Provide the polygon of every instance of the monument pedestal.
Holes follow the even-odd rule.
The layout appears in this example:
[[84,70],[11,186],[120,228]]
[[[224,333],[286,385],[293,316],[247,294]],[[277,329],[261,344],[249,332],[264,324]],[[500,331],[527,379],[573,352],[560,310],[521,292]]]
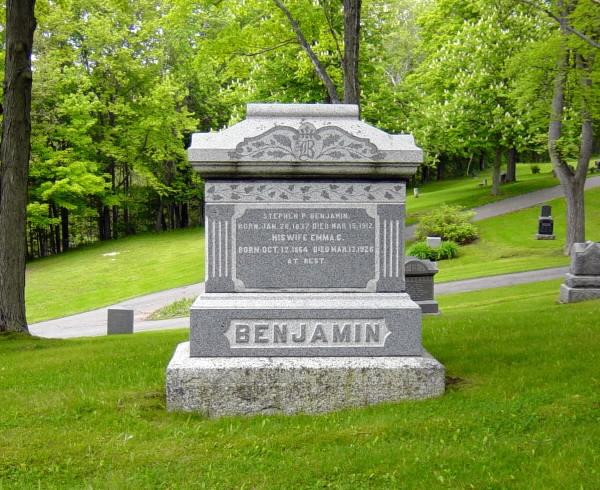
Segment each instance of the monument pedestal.
[[422,354],[421,337],[421,308],[404,293],[201,293],[191,308],[190,327],[191,355],[195,357],[237,357],[346,356],[413,356]]
[[279,413],[318,413],[352,407],[359,407],[378,403],[412,399],[421,399],[439,396],[444,393],[445,379],[444,367],[426,352],[419,356],[383,357],[190,357],[189,342],[180,343],[167,368],[167,408],[171,410],[199,412],[211,417]]

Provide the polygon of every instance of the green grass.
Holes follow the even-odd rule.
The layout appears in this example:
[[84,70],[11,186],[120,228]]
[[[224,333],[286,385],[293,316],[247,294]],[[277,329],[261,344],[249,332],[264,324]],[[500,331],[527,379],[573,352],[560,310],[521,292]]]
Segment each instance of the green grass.
[[[414,198],[411,188],[407,192],[407,224],[415,223],[419,217],[443,203],[450,205],[458,205],[468,208],[478,207],[488,203],[549,187],[560,185],[558,180],[551,175],[552,168],[550,163],[545,164],[538,164],[541,174],[531,174],[530,164],[517,164],[517,182],[501,186],[501,194],[497,196],[491,196],[491,170],[487,170],[475,177],[453,179],[436,182],[431,182],[419,187],[420,194],[418,198]],[[483,180],[487,179],[488,187],[479,187]]]
[[145,234],[80,248],[63,254],[33,261],[27,264],[27,283],[26,294],[28,321],[33,322],[67,315],[109,305],[128,298],[202,281],[204,277],[204,244],[203,231],[197,228],[156,234]]
[[194,302],[194,298],[185,298],[174,302],[155,311],[147,317],[148,320],[160,320],[176,318],[180,318],[189,316],[190,312],[190,308]]
[[[436,282],[440,282],[546,268],[568,265],[569,259],[564,253],[566,212],[564,198],[551,201],[556,239],[552,241],[534,239],[537,228],[540,206],[530,208],[484,220],[476,223],[480,230],[480,239],[471,245],[460,247],[459,258],[437,262],[440,271],[436,276]],[[585,192],[586,206],[586,236],[588,240],[600,241],[600,187]]]
[[441,297],[442,316],[424,319],[424,345],[445,365],[453,383],[443,397],[425,401],[382,405],[317,416],[265,416],[208,420],[196,415],[166,413],[164,403],[164,371],[177,343],[188,337],[184,330],[78,340],[45,340],[11,336],[0,337],[0,488],[323,488],[600,488],[600,324],[598,320],[600,301],[557,306],[558,281],[546,283]]

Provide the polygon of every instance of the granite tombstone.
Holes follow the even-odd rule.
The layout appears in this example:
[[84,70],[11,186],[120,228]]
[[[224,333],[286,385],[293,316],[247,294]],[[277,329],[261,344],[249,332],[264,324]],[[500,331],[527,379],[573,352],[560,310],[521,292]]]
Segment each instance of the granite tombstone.
[[551,212],[551,205],[543,205],[541,209],[540,215],[538,219],[538,231],[536,235],[536,239],[541,240],[554,240],[555,236],[553,230],[553,218]]
[[560,294],[560,301],[564,303],[576,302],[600,298],[600,243],[589,241],[584,243],[575,243],[572,248],[570,272],[566,274],[566,278],[565,283],[561,285]]
[[405,257],[405,270],[406,290],[412,300],[416,302],[420,307],[423,313],[428,314],[439,314],[439,307],[437,302],[434,298],[434,277],[439,271],[435,262],[411,256]]
[[250,104],[245,120],[219,133],[194,134],[189,151],[190,162],[205,180],[206,252],[206,288],[191,307],[190,344],[180,345],[167,371],[167,400],[169,409],[199,410],[210,415],[275,412],[321,411],[379,401],[434,396],[444,392],[444,367],[424,352],[421,343],[421,309],[405,292],[404,247],[405,179],[414,174],[423,156],[410,135],[389,135],[359,120],[356,105],[316,105]]

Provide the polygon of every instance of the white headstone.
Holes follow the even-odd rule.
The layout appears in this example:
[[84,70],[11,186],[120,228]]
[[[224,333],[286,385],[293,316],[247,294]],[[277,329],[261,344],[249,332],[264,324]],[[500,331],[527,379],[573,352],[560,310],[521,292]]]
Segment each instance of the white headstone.
[[433,248],[438,248],[441,246],[442,240],[440,237],[427,237],[426,239],[426,243],[428,247]]

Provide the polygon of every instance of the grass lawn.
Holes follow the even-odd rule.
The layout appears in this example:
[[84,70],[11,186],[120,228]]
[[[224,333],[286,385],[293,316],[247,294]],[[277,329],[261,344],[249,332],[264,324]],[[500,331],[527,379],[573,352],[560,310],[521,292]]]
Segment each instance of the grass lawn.
[[[421,215],[426,213],[437,207],[442,203],[450,205],[459,205],[468,208],[478,207],[491,202],[549,187],[559,185],[559,180],[553,177],[551,164],[537,164],[542,172],[538,174],[531,174],[530,164],[517,164],[517,182],[501,186],[501,194],[497,196],[491,196],[491,187],[492,177],[491,170],[487,170],[474,177],[447,180],[436,182],[431,182],[419,187],[420,196],[414,199],[412,189],[407,189],[407,224],[415,223]],[[483,180],[487,179],[488,187],[479,187]]]
[[[484,220],[476,223],[480,230],[481,238],[475,243],[460,248],[460,256],[455,259],[438,262],[439,272],[435,279],[440,282],[558,266],[568,265],[570,259],[563,254],[566,215],[564,198],[551,201],[556,241],[535,240],[540,206],[530,208]],[[600,241],[600,187],[586,191],[586,236],[588,240]]]
[[202,281],[204,277],[204,238],[202,229],[197,228],[155,234],[149,233],[79,248],[60,255],[32,261],[27,264],[27,284],[26,293],[28,322],[35,322],[101,307],[136,296]]
[[147,320],[159,320],[188,317],[190,314],[190,309],[195,299],[193,298],[183,298],[159,309],[153,312],[148,316]]
[[443,397],[425,401],[383,405],[316,416],[265,416],[208,420],[198,415],[166,413],[164,406],[164,371],[177,343],[188,337],[184,330],[87,339],[63,340],[28,339],[21,336],[0,336],[0,488],[322,488],[435,488],[439,487],[506,488],[600,488],[600,342],[599,301],[567,305],[555,305],[559,281],[440,297],[442,315],[424,321],[424,345],[444,364],[453,382]]

